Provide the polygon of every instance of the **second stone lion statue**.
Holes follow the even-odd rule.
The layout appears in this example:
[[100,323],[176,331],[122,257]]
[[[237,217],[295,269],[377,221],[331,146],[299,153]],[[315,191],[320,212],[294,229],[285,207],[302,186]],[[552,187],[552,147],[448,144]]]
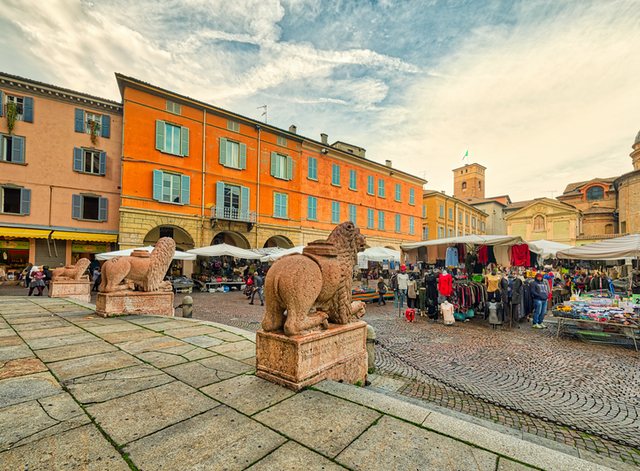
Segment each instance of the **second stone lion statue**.
[[75,265],[55,268],[52,271],[52,281],[72,281],[89,280],[88,276],[84,276],[91,262],[86,258],[80,258]]
[[99,291],[105,293],[135,289],[146,292],[157,291],[171,291],[171,283],[163,280],[175,253],[175,241],[169,237],[163,237],[158,240],[154,249],[149,256],[132,256],[116,257],[105,262],[102,267],[101,280]]
[[[319,326],[328,327],[328,322],[339,324],[348,324],[352,318],[364,316],[364,303],[351,301],[352,270],[357,261],[357,253],[364,249],[365,241],[358,228],[351,222],[345,222],[336,226],[326,241],[310,243],[301,254],[285,256],[275,262],[267,273],[265,284],[266,311],[262,323],[262,328],[268,332],[283,330],[286,336],[297,335]],[[317,312],[309,314],[315,306]]]

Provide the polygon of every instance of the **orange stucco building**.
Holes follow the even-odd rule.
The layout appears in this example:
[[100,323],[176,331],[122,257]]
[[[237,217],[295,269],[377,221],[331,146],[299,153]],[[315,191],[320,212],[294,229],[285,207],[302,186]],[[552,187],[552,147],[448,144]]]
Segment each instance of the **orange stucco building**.
[[53,267],[72,262],[79,257],[108,250],[116,245],[118,234],[120,194],[120,168],[122,122],[121,105],[116,102],[6,74],[0,73],[0,264],[8,272],[21,269],[29,262]]
[[319,142],[297,134],[295,126],[285,130],[254,120],[120,74],[116,74],[123,101],[124,129],[122,169],[122,200],[120,210],[120,247],[127,248],[155,242],[161,236],[172,236],[181,250],[223,242],[247,248],[300,245],[325,236],[338,223],[352,218],[367,237],[370,246],[382,245],[397,248],[402,242],[420,240],[422,179],[365,158],[365,149],[341,142],[329,144],[324,134]]

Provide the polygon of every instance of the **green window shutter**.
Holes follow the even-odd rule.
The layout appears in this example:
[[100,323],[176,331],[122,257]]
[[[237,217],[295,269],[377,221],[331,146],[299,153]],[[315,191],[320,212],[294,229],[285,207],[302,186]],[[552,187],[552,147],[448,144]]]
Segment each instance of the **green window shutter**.
[[20,210],[20,214],[27,215],[31,214],[30,213],[31,194],[31,190],[29,189],[22,188],[21,191]]
[[278,205],[278,200],[279,196],[278,193],[274,192],[273,195],[273,215],[275,216],[279,216],[277,209]]
[[100,197],[99,200],[98,220],[101,221],[107,221],[108,206],[108,202],[107,198]]
[[181,127],[181,155],[187,157],[185,156],[189,156],[189,128],[185,127]]
[[163,179],[163,172],[160,170],[153,170],[153,199],[158,201],[162,201]]
[[100,175],[106,175],[106,152],[100,152],[99,157],[99,167]]
[[293,160],[291,157],[287,157],[286,160],[286,166],[287,164],[286,171],[286,176],[287,180],[292,180],[293,168]]
[[246,169],[246,144],[240,142],[239,147],[239,153],[240,151],[239,157],[240,169]]
[[17,136],[12,136],[12,158],[13,162],[20,163],[25,163],[24,146],[24,138]]
[[23,121],[31,123],[33,122],[34,102],[33,98],[31,97],[24,97],[23,106]]
[[240,210],[240,219],[244,221],[249,221],[250,207],[250,188],[242,186],[241,187]]
[[165,123],[160,120],[156,120],[156,149],[161,151],[165,151]]
[[108,138],[110,138],[110,116],[108,115],[102,115],[101,118],[101,137]]
[[224,166],[226,166],[227,150],[227,139],[223,138],[219,138],[219,163]]
[[284,204],[284,217],[288,217],[288,194],[283,194]]
[[220,218],[224,217],[224,199],[225,183],[218,181],[216,184],[216,218]]
[[2,117],[4,112],[4,104],[3,93],[0,89],[0,117]]
[[73,194],[72,197],[72,218],[76,219],[80,219],[82,215],[82,197],[81,195]]
[[85,124],[84,111],[81,109],[76,108],[75,110],[74,121],[74,126],[75,132],[85,133]]
[[83,170],[83,150],[80,148],[74,148],[73,153],[73,170],[75,171],[82,172]]
[[181,199],[180,201],[182,205],[190,205],[190,177],[185,175],[181,175]]
[[272,151],[271,156],[271,163],[270,172],[271,176],[275,176],[274,177],[278,175],[277,170],[278,158],[278,154]]

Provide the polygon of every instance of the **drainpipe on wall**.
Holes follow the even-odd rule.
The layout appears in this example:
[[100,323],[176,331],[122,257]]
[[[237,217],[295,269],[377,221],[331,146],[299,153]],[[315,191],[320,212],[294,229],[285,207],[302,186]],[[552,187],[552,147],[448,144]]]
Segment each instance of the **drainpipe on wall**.
[[258,231],[259,225],[258,221],[260,216],[260,188],[261,166],[261,126],[257,125],[256,126],[258,132],[257,149],[257,185],[256,196],[257,200],[256,207],[256,223],[255,225],[256,229],[255,242],[256,248],[258,245]]
[[204,244],[204,232],[205,210],[205,189],[206,167],[206,109],[203,109],[203,116],[202,159],[202,173],[201,178],[202,182],[201,187],[201,216],[200,239],[200,245],[203,246]]

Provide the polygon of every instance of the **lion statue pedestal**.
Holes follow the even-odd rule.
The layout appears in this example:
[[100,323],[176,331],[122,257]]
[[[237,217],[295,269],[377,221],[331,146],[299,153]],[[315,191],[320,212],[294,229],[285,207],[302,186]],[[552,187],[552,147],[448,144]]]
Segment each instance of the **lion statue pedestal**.
[[149,315],[174,316],[174,295],[170,282],[163,280],[175,253],[175,243],[173,239],[166,237],[158,240],[153,251],[149,254],[145,251],[135,251],[129,256],[112,258],[103,264],[101,282],[96,302],[96,314],[105,317],[134,314]]
[[337,225],[326,241],[313,242],[304,249],[302,254],[289,255],[277,260],[268,271],[265,282],[265,315],[256,338],[257,376],[297,391],[325,379],[364,384],[367,375],[366,322],[357,320],[365,314],[364,303],[352,301],[351,290],[353,268],[357,263],[357,253],[365,248],[365,240],[358,229],[351,221]]
[[49,284],[48,296],[52,298],[68,298],[88,303],[91,301],[91,283],[88,276],[84,274],[91,263],[87,258],[81,258],[73,265],[52,269],[52,278]]

